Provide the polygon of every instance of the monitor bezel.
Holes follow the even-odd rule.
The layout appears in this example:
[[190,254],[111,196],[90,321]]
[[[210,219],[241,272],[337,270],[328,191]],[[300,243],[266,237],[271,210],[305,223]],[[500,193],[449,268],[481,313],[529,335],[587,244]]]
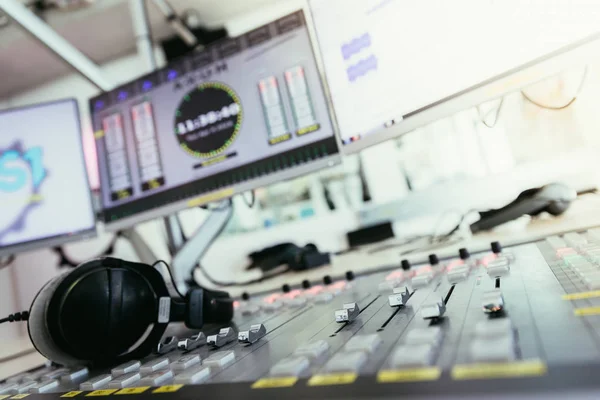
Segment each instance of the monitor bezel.
[[[362,137],[358,140],[345,144],[338,125],[338,143],[342,155],[346,156],[355,154],[373,146],[398,138],[416,129],[488,101],[494,100],[521,89],[528,85],[538,82],[562,72],[569,68],[585,65],[594,54],[600,53],[600,28],[598,32],[578,41],[562,47],[550,53],[447,97],[407,114],[402,121],[388,128],[383,127],[384,121],[381,122],[381,128],[374,127],[373,132]],[[315,32],[315,46],[319,52],[319,59],[322,57],[316,24],[313,28]],[[329,100],[334,113],[336,113],[335,103],[330,95]],[[314,21],[310,0],[308,5],[311,15],[310,21]],[[327,86],[327,93],[332,92],[325,77],[324,81]],[[323,74],[327,76],[324,64],[322,64]]]
[[73,104],[75,109],[75,115],[80,138],[79,145],[86,175],[86,182],[88,190],[88,196],[93,224],[93,226],[76,232],[69,232],[0,247],[0,257],[31,251],[59,246],[77,241],[91,239],[97,237],[97,224],[96,213],[92,197],[92,191],[89,179],[89,173],[86,161],[83,142],[83,132],[79,107],[77,99],[73,97],[68,98],[32,104],[24,106],[18,106],[0,110],[0,115],[12,112],[45,107],[58,104],[69,103]]
[[[308,34],[311,48],[319,74],[320,83],[327,105],[327,114],[331,122],[333,132],[331,138],[335,143],[336,152],[323,157],[247,181],[231,185],[155,208],[143,211],[112,221],[107,221],[104,215],[105,209],[101,199],[100,208],[101,220],[103,224],[103,231],[112,232],[131,228],[141,223],[168,216],[183,210],[204,205],[213,202],[229,198],[247,191],[290,180],[342,164],[341,144],[339,138],[337,122],[331,106],[329,90],[324,77],[320,52],[316,45],[316,39],[312,21],[312,16],[306,2],[290,1],[284,12],[276,18],[263,21],[255,29],[287,16],[302,11],[305,23],[304,27]],[[143,75],[126,82],[111,90],[111,92],[141,79],[147,75]],[[88,104],[90,108],[90,119],[94,114],[93,101],[98,95],[90,98]],[[168,68],[168,64],[160,68],[161,69]],[[211,45],[218,45],[218,41]],[[239,33],[236,37],[245,33]],[[131,202],[136,203],[139,199]],[[177,63],[179,59],[172,62]],[[202,181],[201,179],[193,182]]]

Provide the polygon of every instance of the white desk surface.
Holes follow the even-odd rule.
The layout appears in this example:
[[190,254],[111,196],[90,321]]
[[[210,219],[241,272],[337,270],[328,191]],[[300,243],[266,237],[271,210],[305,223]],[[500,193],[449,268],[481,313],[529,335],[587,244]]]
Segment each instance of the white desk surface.
[[[316,281],[327,275],[334,277],[342,277],[346,271],[352,270],[355,274],[373,270],[383,266],[399,265],[402,258],[406,258],[414,263],[425,262],[429,253],[436,253],[441,258],[457,255],[460,247],[466,247],[472,252],[487,250],[491,241],[500,241],[505,247],[514,244],[537,240],[551,235],[573,230],[583,230],[594,227],[600,226],[600,196],[589,195],[581,198],[573,204],[565,214],[558,218],[551,218],[535,220],[528,224],[524,228],[508,231],[504,230],[477,234],[468,240],[437,249],[418,252],[405,256],[401,254],[402,247],[396,247],[370,254],[368,252],[383,245],[381,244],[373,245],[357,251],[337,256],[333,256],[331,265],[300,273],[289,273],[266,281],[241,288],[235,287],[223,288],[235,297],[245,291],[251,294],[280,288],[285,282],[292,285],[299,284],[305,279]],[[0,379],[19,372],[27,370],[44,363],[45,359],[35,352],[0,363]],[[0,360],[12,354],[17,354],[32,348],[27,337],[17,340],[2,343],[2,349],[0,353]],[[231,271],[231,279],[245,280],[243,270]]]

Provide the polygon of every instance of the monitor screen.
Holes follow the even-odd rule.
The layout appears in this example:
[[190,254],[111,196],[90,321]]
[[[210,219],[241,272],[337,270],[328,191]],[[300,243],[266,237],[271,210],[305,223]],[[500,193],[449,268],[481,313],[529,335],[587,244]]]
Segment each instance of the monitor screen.
[[172,63],[164,68],[90,100],[90,105],[97,144],[103,212],[108,228],[120,228],[251,189],[310,172],[339,161],[336,138],[303,12],[298,11],[238,37],[224,40]]
[[598,50],[600,3],[594,0],[502,0],[466,0],[459,3],[445,0],[309,0],[310,7],[344,151],[352,152],[402,134],[417,127],[494,98],[560,71],[575,61],[570,51],[593,42]]
[[74,99],[36,105],[30,107],[0,111],[0,254],[5,254],[59,244],[84,237],[93,237],[95,233],[95,217],[82,146],[81,131],[77,103]]

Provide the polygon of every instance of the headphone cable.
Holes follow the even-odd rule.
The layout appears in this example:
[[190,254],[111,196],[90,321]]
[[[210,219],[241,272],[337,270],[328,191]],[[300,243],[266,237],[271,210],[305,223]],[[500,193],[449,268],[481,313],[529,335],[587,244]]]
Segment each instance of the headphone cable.
[[29,311],[21,311],[23,312],[19,312],[12,314],[11,313],[8,317],[0,319],[0,323],[10,322],[27,321],[29,317]]

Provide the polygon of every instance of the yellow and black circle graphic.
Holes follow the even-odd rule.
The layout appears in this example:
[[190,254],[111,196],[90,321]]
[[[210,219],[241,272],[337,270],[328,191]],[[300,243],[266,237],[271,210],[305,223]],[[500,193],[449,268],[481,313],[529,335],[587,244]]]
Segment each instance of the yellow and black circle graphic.
[[215,82],[207,82],[199,85],[184,96],[176,111],[175,120],[175,132],[181,148],[192,156],[200,158],[208,158],[213,157],[225,151],[235,140],[241,128],[243,114],[240,99],[232,89],[223,83]]

